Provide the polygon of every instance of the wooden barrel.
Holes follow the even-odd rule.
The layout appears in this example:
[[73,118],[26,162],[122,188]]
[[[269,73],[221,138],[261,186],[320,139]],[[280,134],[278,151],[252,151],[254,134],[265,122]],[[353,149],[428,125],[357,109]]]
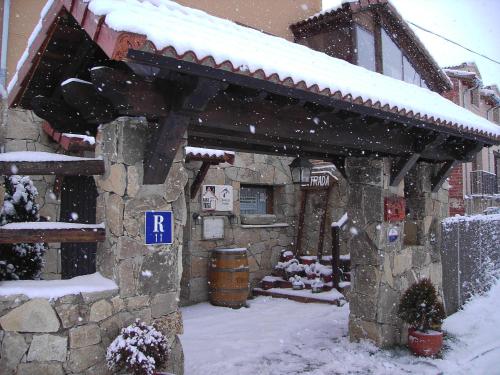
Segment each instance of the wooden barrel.
[[249,290],[249,268],[246,248],[236,248],[234,249],[216,249],[211,252],[211,258],[209,264],[209,300],[214,305],[235,308],[239,308],[245,305]]

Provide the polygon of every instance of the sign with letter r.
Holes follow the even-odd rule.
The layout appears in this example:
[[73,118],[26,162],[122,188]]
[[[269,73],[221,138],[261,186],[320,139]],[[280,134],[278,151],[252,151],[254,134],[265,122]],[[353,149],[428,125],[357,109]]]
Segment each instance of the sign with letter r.
[[164,244],[173,244],[173,215],[172,211],[145,211],[145,245]]

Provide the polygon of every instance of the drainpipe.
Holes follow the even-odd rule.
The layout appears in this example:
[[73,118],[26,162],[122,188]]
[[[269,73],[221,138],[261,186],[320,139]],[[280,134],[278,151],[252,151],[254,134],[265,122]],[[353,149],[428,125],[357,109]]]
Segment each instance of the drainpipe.
[[10,0],[4,0],[3,20],[2,27],[2,41],[1,48],[0,71],[0,83],[4,89],[6,88],[7,66],[7,55],[8,45],[9,29],[10,7]]
[[4,0],[3,5],[2,38],[1,49],[0,54],[0,87],[2,99],[2,109],[0,127],[0,152],[5,152],[5,137],[7,117],[7,94],[6,89],[7,67],[7,54],[8,48],[9,26],[11,0]]
[[[499,104],[495,106],[494,106],[486,111],[486,119],[489,120],[489,113],[494,110],[500,108],[500,104]],[[491,164],[491,153],[489,149],[488,152],[488,172]],[[495,166],[493,166],[493,168],[496,175],[496,173]],[[500,177],[500,176],[497,176],[497,180]]]

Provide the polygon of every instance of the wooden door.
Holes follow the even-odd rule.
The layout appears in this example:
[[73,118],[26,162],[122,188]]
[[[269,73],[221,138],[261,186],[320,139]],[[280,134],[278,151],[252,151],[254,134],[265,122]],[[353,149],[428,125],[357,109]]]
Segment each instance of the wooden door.
[[[90,224],[95,224],[96,220],[96,207],[97,191],[93,176],[68,176],[63,179],[61,191],[61,198],[60,221]],[[96,272],[96,255],[97,243],[61,243],[61,274],[62,279],[68,279],[77,276],[89,274]]]

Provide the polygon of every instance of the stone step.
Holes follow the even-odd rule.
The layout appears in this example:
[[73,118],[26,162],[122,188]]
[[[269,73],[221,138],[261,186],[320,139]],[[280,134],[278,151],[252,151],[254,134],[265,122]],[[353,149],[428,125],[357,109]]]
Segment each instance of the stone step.
[[344,296],[336,289],[319,293],[313,293],[309,290],[299,290],[276,288],[265,290],[261,288],[254,288],[252,292],[254,296],[269,296],[275,298],[283,298],[303,303],[321,303],[342,306],[345,302]]

